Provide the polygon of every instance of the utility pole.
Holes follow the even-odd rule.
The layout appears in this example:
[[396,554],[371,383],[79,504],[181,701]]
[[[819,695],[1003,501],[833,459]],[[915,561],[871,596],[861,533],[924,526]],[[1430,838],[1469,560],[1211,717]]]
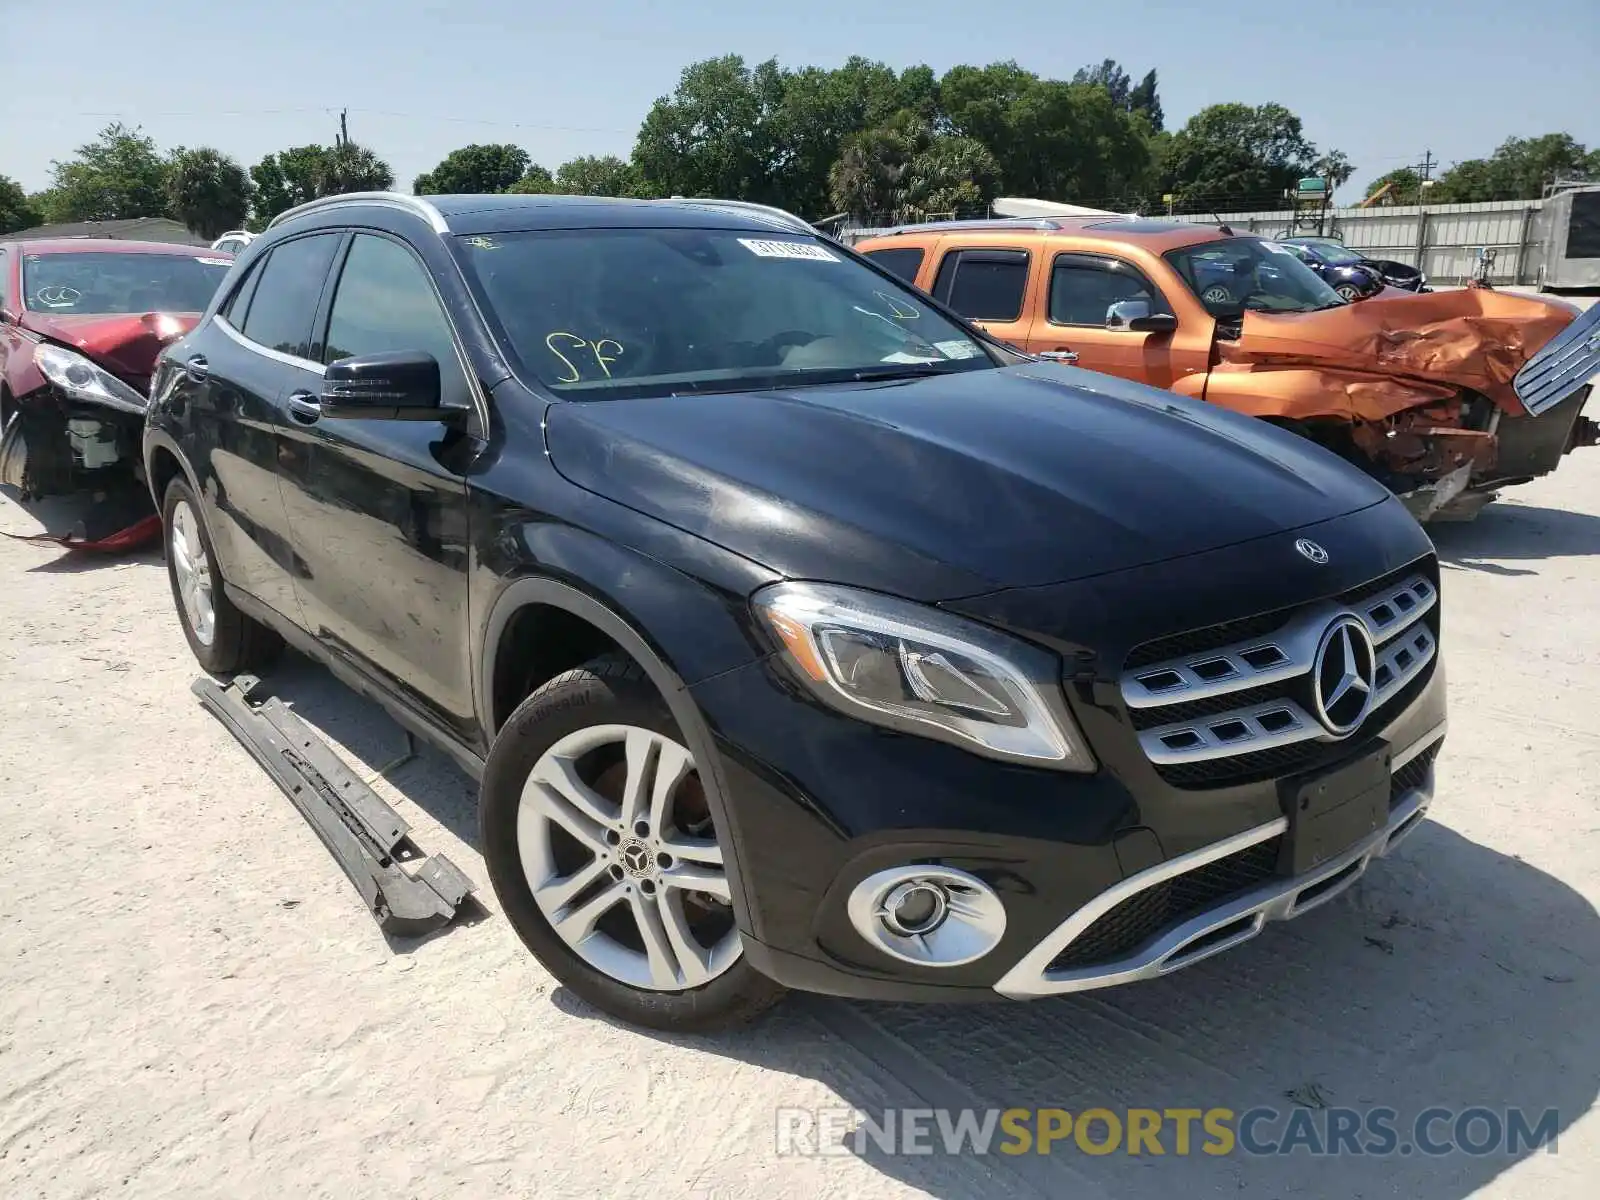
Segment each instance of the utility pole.
[[349,138],[347,124],[347,109],[341,109],[339,117],[340,131],[336,144],[341,146],[349,144]]
[[1423,161],[1418,165],[1417,169],[1421,175],[1421,180],[1425,182],[1431,179],[1431,172],[1436,163],[1431,154],[1431,149],[1427,149],[1425,153]]

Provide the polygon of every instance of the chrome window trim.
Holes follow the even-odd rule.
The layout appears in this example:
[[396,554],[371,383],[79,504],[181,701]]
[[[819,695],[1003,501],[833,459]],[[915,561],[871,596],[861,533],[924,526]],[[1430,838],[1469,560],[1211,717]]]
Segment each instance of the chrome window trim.
[[348,207],[377,206],[393,208],[419,217],[428,222],[435,233],[446,235],[450,233],[450,228],[437,207],[414,195],[381,191],[377,192],[358,192],[320,198],[284,211],[270,221],[267,230],[306,215]]
[[[1117,961],[1051,972],[1048,965],[1096,921],[1128,898],[1159,884],[1285,833],[1289,823],[1282,816],[1124,879],[1079,908],[1030,951],[993,986],[997,992],[1014,1000],[1077,992],[1162,976],[1210,957],[1256,936],[1269,922],[1294,918],[1328,901],[1355,882],[1373,859],[1384,856],[1418,825],[1433,800],[1433,769],[1421,787],[1407,791],[1391,810],[1388,823],[1310,872],[1297,877],[1270,879],[1236,897],[1213,906],[1162,932],[1145,946]],[[1391,757],[1391,774],[1444,738],[1448,723],[1442,722]],[[1236,925],[1237,931],[1214,941],[1208,940]]]
[[285,365],[306,370],[325,377],[325,367],[319,363],[282,352],[255,342],[233,327],[220,312],[213,315],[211,322],[244,348]]

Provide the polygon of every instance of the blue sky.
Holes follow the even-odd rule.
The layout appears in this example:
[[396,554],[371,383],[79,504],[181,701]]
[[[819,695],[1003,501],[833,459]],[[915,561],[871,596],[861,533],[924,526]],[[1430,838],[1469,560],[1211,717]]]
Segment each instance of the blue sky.
[[990,5],[954,0],[854,4],[828,0],[785,6],[705,0],[677,9],[636,0],[593,0],[560,6],[513,0],[63,0],[42,4],[0,0],[0,169],[33,190],[47,184],[50,166],[114,118],[141,125],[161,146],[213,144],[247,165],[283,146],[333,140],[339,107],[348,107],[352,135],[390,161],[402,188],[453,148],[476,141],[516,142],[548,168],[582,152],[628,154],[639,123],[652,101],[671,90],[684,64],[731,51],[753,62],[775,56],[784,64],[834,66],[856,53],[900,67],[925,61],[936,69],[1014,58],[1039,74],[1066,78],[1081,65],[1115,57],[1136,77],[1155,66],[1169,128],[1211,102],[1281,102],[1297,112],[1319,148],[1341,147],[1360,168],[1349,190],[1430,150],[1444,163],[1489,153],[1504,137],[1565,130],[1592,147],[1600,142],[1600,0],[1461,0],[1423,5],[1347,0],[1342,4],[1207,5],[1169,0],[1082,5],[1062,0],[1016,0]]

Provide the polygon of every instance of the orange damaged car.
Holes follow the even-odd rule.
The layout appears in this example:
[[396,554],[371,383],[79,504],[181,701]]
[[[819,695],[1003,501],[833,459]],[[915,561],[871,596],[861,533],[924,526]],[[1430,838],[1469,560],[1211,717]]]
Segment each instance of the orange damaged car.
[[1345,301],[1278,242],[1222,227],[1153,219],[1092,217],[950,222],[903,227],[857,243],[859,252],[999,338],[1032,355],[1169,389],[1285,426],[1353,461],[1402,497],[1418,519],[1470,519],[1501,489],[1553,471],[1571,449],[1600,442],[1600,424],[1580,414],[1600,365],[1600,304],[1585,313],[1562,301],[1479,287],[1420,295],[1389,288],[1366,300]]

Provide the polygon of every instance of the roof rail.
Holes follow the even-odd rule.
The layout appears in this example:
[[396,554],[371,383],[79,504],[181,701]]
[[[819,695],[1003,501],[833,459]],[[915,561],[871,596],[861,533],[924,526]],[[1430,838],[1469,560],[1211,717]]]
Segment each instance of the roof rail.
[[1014,230],[1025,229],[1043,231],[1056,231],[1068,228],[1067,221],[1073,220],[1081,222],[1106,218],[977,218],[927,222],[895,226],[886,230],[880,236],[918,232],[934,232],[948,230]]
[[669,198],[664,202],[707,208],[711,208],[743,212],[763,216],[786,226],[809,233],[818,232],[813,225],[796,215],[780,208],[748,201],[710,198],[691,198],[675,196]]
[[281,212],[268,223],[267,230],[303,215],[352,204],[377,205],[396,208],[420,217],[428,222],[435,232],[448,235],[450,229],[439,210],[421,197],[397,192],[370,191],[347,193],[319,198]]

